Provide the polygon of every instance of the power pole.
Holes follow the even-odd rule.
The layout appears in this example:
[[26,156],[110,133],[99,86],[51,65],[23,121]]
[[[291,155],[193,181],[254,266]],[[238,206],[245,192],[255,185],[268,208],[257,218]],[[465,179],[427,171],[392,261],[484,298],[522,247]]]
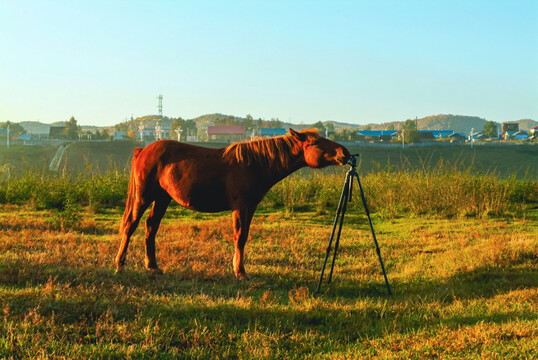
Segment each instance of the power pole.
[[473,137],[474,133],[474,128],[472,128],[470,134],[471,149],[472,147],[473,149],[473,145],[474,139]]
[[141,140],[143,143],[144,139],[144,127],[145,126],[141,125],[139,127],[140,137],[141,135]]

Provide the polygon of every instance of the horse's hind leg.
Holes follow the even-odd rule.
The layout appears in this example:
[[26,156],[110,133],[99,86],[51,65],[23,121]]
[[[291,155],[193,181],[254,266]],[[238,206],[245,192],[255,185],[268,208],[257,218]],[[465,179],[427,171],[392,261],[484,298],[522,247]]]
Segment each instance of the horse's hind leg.
[[127,207],[125,211],[123,216],[121,230],[121,234],[122,238],[118,253],[115,262],[117,267],[116,272],[121,272],[125,263],[129,241],[136,229],[143,214],[149,205],[150,204],[142,199],[137,199],[134,203],[132,207]]
[[248,238],[250,224],[255,210],[247,209],[243,209],[239,210],[234,210],[232,213],[234,233],[234,237],[235,251],[233,259],[233,266],[236,277],[242,280],[244,279],[248,279],[245,269],[243,260],[244,258],[244,248]]
[[155,236],[158,229],[161,221],[169,204],[170,204],[171,198],[167,195],[156,200],[146,221],[146,237],[145,242],[146,252],[145,265],[148,270],[154,271],[161,274],[161,270],[158,267],[155,254]]

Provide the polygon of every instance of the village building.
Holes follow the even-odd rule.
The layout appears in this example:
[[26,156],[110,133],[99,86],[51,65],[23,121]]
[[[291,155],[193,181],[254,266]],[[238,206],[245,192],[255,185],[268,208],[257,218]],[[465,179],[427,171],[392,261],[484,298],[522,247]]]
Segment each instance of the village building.
[[514,139],[517,140],[525,140],[529,139],[529,138],[528,134],[524,131],[520,131],[514,134],[513,135]]
[[538,126],[534,126],[536,127],[531,128],[529,132],[530,138],[535,139],[538,137]]
[[245,134],[245,126],[208,126],[207,132],[209,141],[218,142],[235,142],[244,140]]
[[502,123],[501,126],[501,137],[506,140],[508,140],[512,138],[515,134],[519,132],[519,123]]
[[454,133],[448,136],[448,137],[450,140],[450,142],[456,142],[461,143],[465,142],[466,137],[464,136],[466,135],[459,133],[455,133],[454,131]]
[[261,128],[260,132],[260,136],[265,137],[263,138],[268,138],[277,136],[286,135],[286,129],[284,128]]
[[398,136],[398,131],[396,130],[358,130],[356,135],[362,136],[366,139],[371,138],[369,139],[384,141],[391,141],[391,139],[399,137]]
[[434,137],[435,139],[446,138],[455,133],[455,131],[453,130],[418,130],[419,133],[427,133],[425,132],[431,133]]

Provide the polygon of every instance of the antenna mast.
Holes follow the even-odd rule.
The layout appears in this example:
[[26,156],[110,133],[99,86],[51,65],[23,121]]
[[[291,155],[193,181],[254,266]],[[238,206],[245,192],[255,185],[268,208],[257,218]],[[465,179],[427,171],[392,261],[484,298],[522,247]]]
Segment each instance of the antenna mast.
[[159,94],[157,98],[158,100],[158,115],[159,115],[162,120],[163,118],[163,114],[162,110],[163,106],[162,104],[163,96],[162,94]]

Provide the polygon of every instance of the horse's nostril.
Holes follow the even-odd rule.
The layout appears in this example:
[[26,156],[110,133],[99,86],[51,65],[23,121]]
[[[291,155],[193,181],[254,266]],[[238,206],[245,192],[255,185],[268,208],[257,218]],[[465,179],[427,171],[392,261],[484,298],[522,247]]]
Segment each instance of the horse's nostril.
[[344,165],[348,162],[349,158],[350,157],[342,156],[338,156],[336,159],[336,160],[340,165]]

